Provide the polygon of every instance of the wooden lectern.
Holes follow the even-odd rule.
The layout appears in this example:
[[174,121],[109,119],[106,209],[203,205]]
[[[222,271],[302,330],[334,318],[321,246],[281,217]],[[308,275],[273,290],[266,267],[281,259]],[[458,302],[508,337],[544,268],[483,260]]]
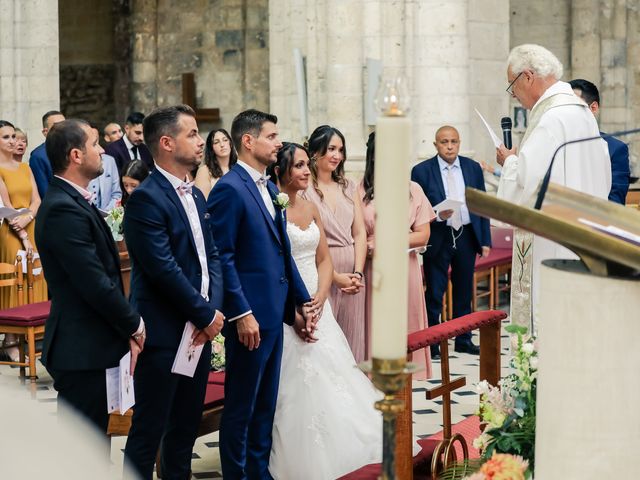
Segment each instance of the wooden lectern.
[[542,209],[536,210],[512,204],[473,189],[466,189],[466,202],[472,212],[511,224],[557,243],[575,252],[581,260],[543,260],[537,280],[539,293],[534,314],[537,324],[539,353],[537,397],[535,477],[550,480],[573,478],[587,480],[605,478],[635,478],[637,471],[635,459],[640,448],[640,378],[637,374],[640,356],[637,340],[640,333],[640,212],[563,187],[550,184]]

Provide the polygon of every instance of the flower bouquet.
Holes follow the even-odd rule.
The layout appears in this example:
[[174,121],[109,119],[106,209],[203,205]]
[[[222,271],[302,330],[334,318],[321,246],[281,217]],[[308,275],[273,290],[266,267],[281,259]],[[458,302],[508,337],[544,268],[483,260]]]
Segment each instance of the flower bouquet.
[[487,460],[497,453],[506,453],[520,455],[525,459],[533,472],[535,453],[536,392],[538,359],[534,339],[526,338],[527,328],[515,325],[511,325],[505,328],[510,333],[517,335],[517,346],[511,364],[513,372],[499,382],[498,387],[492,386],[485,381],[479,383],[477,389],[480,394],[480,407],[478,413],[485,427],[481,435],[472,444],[482,452],[483,459]]
[[[463,478],[467,480],[485,480],[528,479],[532,477],[534,472],[537,370],[538,359],[535,339],[527,337],[527,328],[515,325],[506,326],[506,331],[517,336],[517,343],[511,363],[512,373],[500,381],[497,387],[483,381],[476,386],[480,397],[479,414],[482,432],[473,442],[473,446],[481,451],[483,458],[470,460],[449,466],[439,478],[450,480]],[[476,473],[467,477],[472,472]]]
[[212,341],[211,365],[211,369],[218,371],[223,371],[225,367],[225,349],[224,344],[225,338],[219,333]]
[[105,220],[111,231],[114,241],[118,242],[123,240],[123,227],[122,223],[124,218],[124,208],[118,203],[108,214],[105,218]]

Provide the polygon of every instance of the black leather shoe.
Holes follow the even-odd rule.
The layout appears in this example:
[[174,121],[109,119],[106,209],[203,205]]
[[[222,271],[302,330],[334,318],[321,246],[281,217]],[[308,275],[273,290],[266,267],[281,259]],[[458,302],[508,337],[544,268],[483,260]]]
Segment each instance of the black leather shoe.
[[437,360],[441,358],[439,345],[431,345],[430,348],[430,356],[432,360]]
[[480,351],[479,347],[474,344],[470,340],[463,342],[455,342],[455,352],[472,354],[473,355],[479,355]]

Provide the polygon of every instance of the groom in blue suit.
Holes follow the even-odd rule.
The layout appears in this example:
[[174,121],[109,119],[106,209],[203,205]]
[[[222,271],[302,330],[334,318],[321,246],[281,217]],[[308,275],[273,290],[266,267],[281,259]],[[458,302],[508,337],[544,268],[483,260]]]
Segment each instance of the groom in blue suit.
[[302,310],[310,298],[291,256],[285,225],[285,211],[278,204],[276,187],[264,174],[266,167],[276,161],[276,155],[282,145],[279,139],[275,116],[254,110],[247,110],[237,115],[232,124],[231,135],[238,154],[238,162],[216,185],[209,197],[207,205],[215,241],[221,255],[224,283],[224,297],[223,310],[226,316],[223,332],[226,350],[225,406],[220,427],[220,452],[224,479],[232,480],[249,479],[271,479],[268,468],[272,440],[271,435],[278,391],[283,339],[283,322],[293,326],[302,338],[313,330],[312,313]]
[[[192,451],[201,419],[211,356],[211,341],[220,331],[223,324],[222,306],[223,290],[221,265],[211,232],[205,220],[205,203],[203,194],[189,182],[189,174],[201,162],[204,142],[199,134],[194,111],[188,105],[159,108],[145,118],[145,134],[157,166],[128,200],[124,224],[124,233],[132,263],[131,302],[145,322],[147,333],[145,355],[139,358],[134,377],[136,403],[125,451],[126,462],[145,480],[151,480],[157,451],[161,445],[162,479],[189,479]],[[196,326],[190,345],[204,346],[192,377],[172,373],[172,367],[187,321]]]
[[[431,233],[423,265],[426,284],[426,306],[429,326],[437,325],[442,308],[442,299],[447,287],[450,267],[453,292],[453,319],[471,313],[473,279],[476,255],[488,256],[490,250],[491,240],[489,223],[488,219],[471,213],[464,202],[457,217],[455,217],[452,210],[440,211],[435,221],[431,225]],[[452,126],[442,126],[436,133],[435,146],[438,154],[434,157],[418,164],[412,169],[411,179],[419,184],[432,205],[437,205],[446,199],[455,199],[463,202],[465,187],[471,187],[484,191],[485,187],[482,169],[478,163],[469,158],[458,156],[460,141],[458,131]],[[479,354],[479,348],[471,342],[471,332],[457,336],[455,342],[455,352]],[[439,347],[435,344],[431,349],[432,358],[437,358],[440,354]]]

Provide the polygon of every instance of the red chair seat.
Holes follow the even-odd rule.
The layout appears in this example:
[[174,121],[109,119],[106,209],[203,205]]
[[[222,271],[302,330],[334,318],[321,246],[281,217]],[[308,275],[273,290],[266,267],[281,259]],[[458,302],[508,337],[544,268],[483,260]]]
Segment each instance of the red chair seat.
[[209,384],[224,385],[225,379],[225,372],[223,371],[212,371],[209,373],[208,382]]
[[11,308],[0,311],[0,325],[17,326],[21,326],[25,327],[30,326],[37,326],[44,325],[50,313],[51,303],[50,301],[45,301]]
[[[426,480],[431,478],[430,471],[430,465],[432,456],[438,444],[442,439],[443,432],[442,431],[425,439],[419,439],[418,443],[422,450],[413,458],[414,476],[414,480]],[[472,416],[452,426],[453,432],[463,435],[469,447],[469,454],[470,458],[479,458],[479,452],[472,445],[473,439],[480,435],[479,420],[478,416]],[[371,464],[363,467],[340,478],[339,480],[377,480],[381,474],[382,468],[381,464]],[[456,442],[455,447],[458,458],[462,458],[462,453],[460,445]]]
[[496,249],[491,250],[489,255],[486,257],[477,257],[475,264],[475,270],[478,271],[487,270],[492,268],[498,265],[506,263],[510,263],[512,259],[512,249]]
[[205,395],[204,406],[204,410],[220,405],[224,405],[224,387],[216,384],[208,383]]

